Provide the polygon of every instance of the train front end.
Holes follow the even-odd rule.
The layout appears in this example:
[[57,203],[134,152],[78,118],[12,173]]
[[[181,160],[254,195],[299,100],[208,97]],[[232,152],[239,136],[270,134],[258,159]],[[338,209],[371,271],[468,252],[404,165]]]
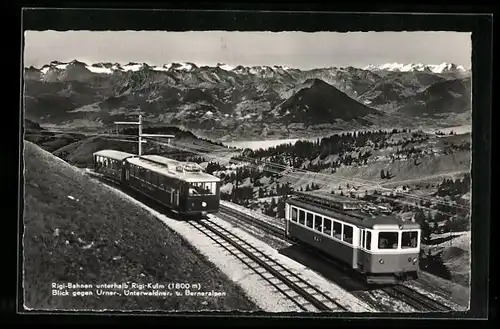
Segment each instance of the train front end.
[[220,181],[217,177],[206,174],[201,177],[197,177],[197,179],[191,179],[185,182],[185,194],[184,203],[181,207],[181,211],[184,215],[192,217],[205,217],[209,214],[218,212],[220,204]]
[[403,281],[417,279],[419,268],[419,263],[420,241],[421,231],[419,225],[414,223],[407,223],[395,228],[386,228],[382,227],[369,230],[365,230],[364,235],[363,247],[359,249],[358,264],[358,269],[364,273],[367,283],[372,284],[396,284]]

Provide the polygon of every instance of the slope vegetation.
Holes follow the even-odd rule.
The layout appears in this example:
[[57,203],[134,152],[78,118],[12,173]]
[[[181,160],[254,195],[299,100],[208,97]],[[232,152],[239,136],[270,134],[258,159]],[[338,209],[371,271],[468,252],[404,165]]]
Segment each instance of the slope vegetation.
[[[209,262],[194,251],[184,240],[154,218],[147,211],[128,201],[104,185],[96,182],[81,172],[31,143],[26,141],[24,153],[25,164],[24,247],[24,305],[32,309],[47,309],[128,310],[135,309],[193,311],[205,309],[209,310],[254,309],[253,303],[248,300],[240,289],[231,282]],[[67,283],[90,284],[134,282],[141,283],[200,282],[206,290],[225,291],[227,296],[187,298],[183,297],[119,296],[89,296],[82,297],[64,296],[52,296],[51,283]]]

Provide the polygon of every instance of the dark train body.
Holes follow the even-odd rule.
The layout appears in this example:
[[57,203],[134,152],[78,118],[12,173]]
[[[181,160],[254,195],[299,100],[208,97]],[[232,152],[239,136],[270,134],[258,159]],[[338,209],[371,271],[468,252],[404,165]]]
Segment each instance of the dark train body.
[[295,193],[295,195],[287,200],[285,211],[286,226],[285,233],[287,237],[320,250],[330,257],[343,262],[362,275],[368,284],[392,284],[418,277],[420,242],[420,227],[417,223],[403,221],[395,216],[387,215],[375,215],[360,211],[363,207],[361,201],[330,195],[328,199],[304,193]]
[[182,162],[156,155],[145,155],[139,156],[114,150],[101,150],[93,154],[94,168],[95,172],[121,185],[126,188],[130,188],[151,199],[182,215],[192,217],[203,217],[210,213],[218,213],[220,201],[220,179],[202,171],[201,167],[195,163]]

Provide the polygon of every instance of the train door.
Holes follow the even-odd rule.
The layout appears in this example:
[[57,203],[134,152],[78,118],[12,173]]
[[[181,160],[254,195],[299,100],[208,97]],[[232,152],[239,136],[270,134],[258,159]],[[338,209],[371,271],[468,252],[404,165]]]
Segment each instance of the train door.
[[288,203],[285,203],[285,238],[289,237],[288,236],[289,228],[289,222],[291,207]]
[[358,250],[358,254],[356,258],[356,262],[357,268],[363,271],[363,265],[365,256],[365,252],[363,250],[365,249],[367,232],[365,229],[360,228],[359,231],[360,233],[358,247],[357,252]]
[[124,169],[125,177],[125,181],[129,181],[130,177],[130,172],[129,165],[128,167],[126,161],[123,161],[122,165]]
[[177,207],[179,206],[179,190],[177,189],[171,188],[171,194],[170,192],[171,197],[170,202],[171,204]]
[[175,198],[174,203],[177,208],[179,205],[179,198],[180,194],[178,189],[176,189],[175,192]]

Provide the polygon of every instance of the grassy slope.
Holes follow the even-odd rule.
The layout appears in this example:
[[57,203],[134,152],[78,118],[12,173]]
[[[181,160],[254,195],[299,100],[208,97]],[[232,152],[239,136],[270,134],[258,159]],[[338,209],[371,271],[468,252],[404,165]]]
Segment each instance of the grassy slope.
[[[214,310],[255,309],[253,303],[246,298],[242,290],[231,282],[210,263],[195,252],[185,241],[162,224],[146,211],[121,198],[103,185],[96,183],[80,172],[31,143],[26,142],[24,154],[25,158],[24,257],[24,273],[25,305],[30,308],[41,309],[114,309],[121,310],[138,309],[189,310],[209,309]],[[200,282],[205,290],[225,291],[228,296],[211,298],[139,297],[113,297],[105,296],[67,297],[51,296],[51,282],[69,282],[82,284],[119,283],[128,281],[146,283],[187,282]]]
[[54,151],[53,154],[76,166],[83,167],[87,166],[92,163],[92,155],[93,153],[103,149],[113,149],[125,152],[133,153],[137,153],[137,145],[133,143],[119,141],[98,137],[90,137],[67,145]]

